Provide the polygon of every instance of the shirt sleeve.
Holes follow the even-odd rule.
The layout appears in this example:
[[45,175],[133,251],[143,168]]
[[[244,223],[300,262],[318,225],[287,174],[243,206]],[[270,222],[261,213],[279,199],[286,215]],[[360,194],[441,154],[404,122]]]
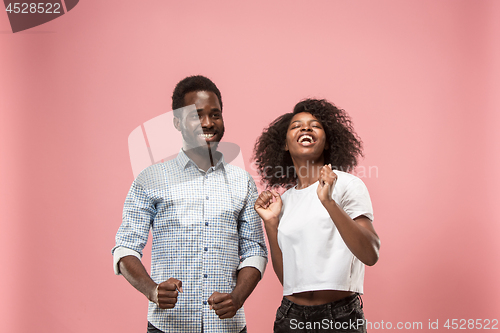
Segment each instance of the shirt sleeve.
[[353,178],[347,185],[344,193],[342,197],[341,202],[342,207],[347,214],[353,219],[362,215],[368,217],[372,222],[374,218],[372,204],[368,190],[366,186],[362,180],[358,178]]
[[[145,189],[145,181],[141,181],[144,172],[137,177],[133,183],[126,198],[123,211],[122,219],[122,223],[116,235],[116,244],[112,251],[114,258],[116,250],[121,247],[126,248],[138,254],[139,258],[142,257],[142,252],[148,240],[150,226],[156,215],[155,201],[148,195],[148,193]],[[124,252],[121,249],[116,256],[118,257]]]
[[245,267],[253,267],[257,269],[261,272],[261,279],[263,275],[264,274],[267,263],[267,259],[266,257],[258,256],[247,257],[243,262],[242,261],[238,267],[238,271],[239,270]]
[[248,182],[247,198],[245,204],[239,215],[239,240],[240,264],[238,269],[245,267],[254,267],[260,271],[262,276],[264,273],[267,262],[267,253],[261,219],[255,210],[254,205],[258,195],[257,189],[253,180],[247,172]]
[[141,254],[133,250],[127,248],[125,247],[119,246],[114,248],[113,255],[113,263],[114,271],[115,275],[122,275],[119,269],[118,263],[123,257],[131,255],[137,257],[140,261],[141,259]]

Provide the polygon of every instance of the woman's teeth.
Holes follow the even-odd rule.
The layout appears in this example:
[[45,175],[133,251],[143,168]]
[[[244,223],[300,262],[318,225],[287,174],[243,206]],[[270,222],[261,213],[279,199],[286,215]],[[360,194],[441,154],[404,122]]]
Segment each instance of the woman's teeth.
[[298,141],[300,143],[302,143],[307,140],[307,142],[311,143],[313,142],[313,138],[311,136],[307,135],[304,135],[300,137]]

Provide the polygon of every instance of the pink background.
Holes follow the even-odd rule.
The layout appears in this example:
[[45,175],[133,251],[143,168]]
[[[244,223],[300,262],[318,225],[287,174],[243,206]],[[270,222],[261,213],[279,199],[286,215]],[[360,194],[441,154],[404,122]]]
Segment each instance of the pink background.
[[[363,178],[370,190],[375,209],[375,226],[382,240],[380,262],[365,271],[365,315],[371,323],[423,322],[439,320],[440,332],[446,319],[500,319],[498,192],[500,163],[500,97],[500,1],[468,0],[265,1],[106,1],[82,0],[71,12],[47,24],[13,35],[6,14],[0,13],[0,257],[0,332],[145,332],[147,300],[122,278],[113,275],[111,254],[125,196],[133,179],[126,140],[131,131],[144,122],[170,110],[173,86],[186,75],[203,74],[213,78],[223,93],[226,141],[239,143],[249,171],[253,143],[264,127],[304,97],[325,97],[349,112],[366,148],[362,166],[375,168]],[[250,332],[271,332],[275,312],[281,298],[281,288],[270,264],[265,277],[245,304]]]

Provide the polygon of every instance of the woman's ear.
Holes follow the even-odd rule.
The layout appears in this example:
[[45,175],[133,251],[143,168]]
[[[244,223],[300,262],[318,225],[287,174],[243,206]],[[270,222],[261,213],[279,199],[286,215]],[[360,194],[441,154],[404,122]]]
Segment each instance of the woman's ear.
[[286,151],[290,150],[288,148],[287,142],[285,142],[284,150]]

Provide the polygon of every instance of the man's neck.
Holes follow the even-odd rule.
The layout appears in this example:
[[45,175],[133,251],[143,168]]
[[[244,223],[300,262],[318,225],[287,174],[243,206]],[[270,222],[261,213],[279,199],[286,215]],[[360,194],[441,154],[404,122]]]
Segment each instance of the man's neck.
[[217,154],[216,148],[212,147],[210,150],[208,146],[206,147],[199,147],[192,149],[187,150],[183,148],[184,153],[202,170],[206,172],[209,168],[217,164],[219,160],[220,154]]

